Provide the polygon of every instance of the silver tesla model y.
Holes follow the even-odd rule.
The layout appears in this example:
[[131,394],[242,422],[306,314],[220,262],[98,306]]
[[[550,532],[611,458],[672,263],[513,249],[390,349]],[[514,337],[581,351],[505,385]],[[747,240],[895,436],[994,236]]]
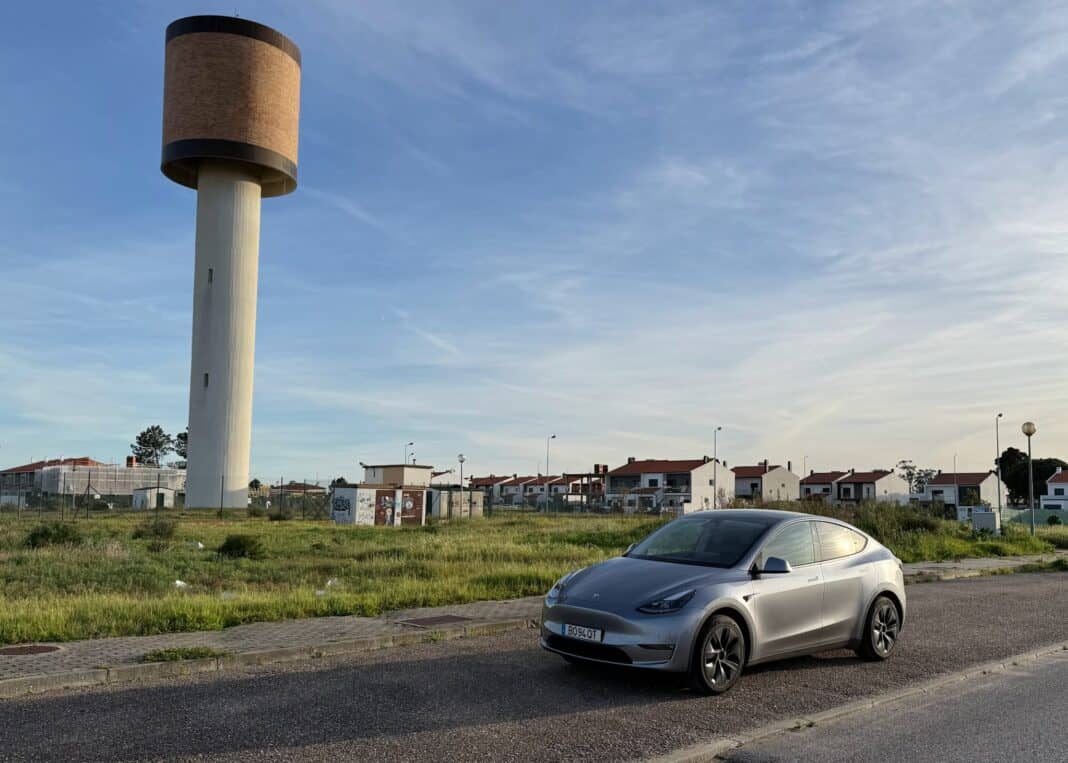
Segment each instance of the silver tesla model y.
[[893,653],[905,618],[906,598],[900,561],[885,547],[851,525],[825,517],[781,511],[739,509],[695,513],[665,524],[619,557],[564,575],[548,592],[543,604],[541,646],[571,661],[594,661],[689,674],[691,686],[699,692],[717,694],[726,691],[736,682],[745,666],[847,646],[868,660],[884,660]]

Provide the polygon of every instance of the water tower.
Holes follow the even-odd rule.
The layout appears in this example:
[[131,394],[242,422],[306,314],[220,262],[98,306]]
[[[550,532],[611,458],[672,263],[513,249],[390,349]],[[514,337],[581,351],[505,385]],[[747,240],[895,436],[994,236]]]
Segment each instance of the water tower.
[[298,47],[284,35],[264,25],[236,17],[194,16],[173,21],[166,29],[165,69],[161,171],[170,179],[197,191],[192,349],[186,506],[246,507],[250,445],[261,198],[287,194],[296,189],[301,56]]

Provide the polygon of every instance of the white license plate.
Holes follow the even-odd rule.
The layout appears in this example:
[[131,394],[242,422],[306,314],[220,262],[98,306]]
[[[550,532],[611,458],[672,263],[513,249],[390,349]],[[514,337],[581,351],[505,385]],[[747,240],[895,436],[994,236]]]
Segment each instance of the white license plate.
[[602,640],[603,634],[602,630],[598,629],[568,624],[564,624],[562,628],[562,635],[572,638],[588,641],[599,642]]

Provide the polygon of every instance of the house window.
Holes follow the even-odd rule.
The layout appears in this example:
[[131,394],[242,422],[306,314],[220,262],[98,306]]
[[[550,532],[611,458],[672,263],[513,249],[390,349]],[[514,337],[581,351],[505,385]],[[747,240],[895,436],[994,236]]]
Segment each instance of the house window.
[[209,375],[206,371],[203,375],[203,385],[206,389],[207,388],[209,384]]
[[828,494],[832,491],[831,490],[829,486],[823,488],[822,492],[826,494]]
[[658,487],[659,483],[659,482],[658,478],[652,478],[648,480],[648,486],[651,487]]
[[212,283],[213,281],[213,268],[209,268],[208,271],[208,283]]
[[1054,494],[1058,496],[1063,496],[1064,494],[1064,488],[1055,488],[1054,490]]

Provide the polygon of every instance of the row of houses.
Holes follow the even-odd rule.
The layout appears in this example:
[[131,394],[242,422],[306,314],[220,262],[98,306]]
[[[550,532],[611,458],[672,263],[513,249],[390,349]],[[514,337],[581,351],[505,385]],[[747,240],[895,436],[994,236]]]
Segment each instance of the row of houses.
[[[920,492],[911,493],[908,482],[892,469],[811,471],[803,477],[793,472],[790,460],[784,466],[763,461],[758,464],[728,467],[726,463],[707,457],[696,459],[669,460],[629,458],[624,465],[611,469],[599,464],[587,475],[488,476],[471,478],[470,487],[485,491],[487,503],[511,505],[541,505],[547,501],[586,502],[592,497],[601,503],[628,511],[659,509],[688,511],[715,508],[735,499],[750,501],[819,501],[833,505],[850,505],[870,500],[906,504],[913,501],[925,505],[940,504],[950,508],[968,508],[984,505],[998,506],[998,480],[995,472],[938,472]],[[1051,476],[1048,495],[1041,498],[1043,508],[1068,508],[1068,471]],[[1002,484],[1001,505],[1007,505],[1007,494]]]

